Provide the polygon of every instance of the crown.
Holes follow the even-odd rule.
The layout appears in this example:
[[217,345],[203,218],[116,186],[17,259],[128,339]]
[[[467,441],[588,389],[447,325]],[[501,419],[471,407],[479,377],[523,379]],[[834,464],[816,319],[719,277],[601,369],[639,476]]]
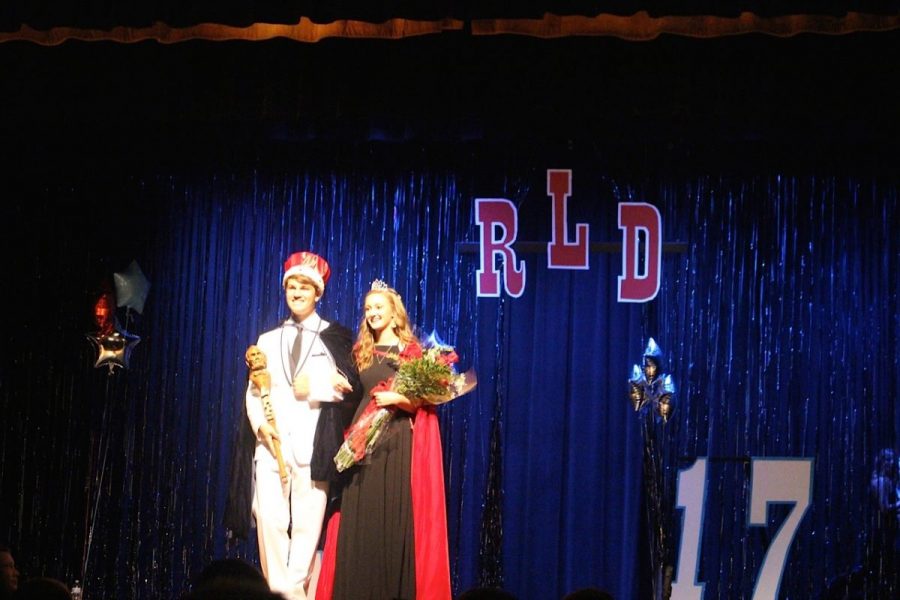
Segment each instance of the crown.
[[325,285],[330,277],[330,268],[328,264],[322,257],[310,252],[303,251],[294,253],[288,258],[284,265],[284,272],[282,282],[282,286],[286,285],[287,281],[291,276],[300,275],[308,277],[315,285],[320,294],[324,292]]
[[371,284],[370,290],[387,291],[391,289],[387,283],[381,279],[374,279]]

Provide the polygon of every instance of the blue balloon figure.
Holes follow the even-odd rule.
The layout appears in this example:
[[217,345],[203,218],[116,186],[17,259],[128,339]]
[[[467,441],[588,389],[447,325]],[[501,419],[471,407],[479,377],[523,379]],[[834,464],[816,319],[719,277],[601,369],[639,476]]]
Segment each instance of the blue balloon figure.
[[[644,484],[647,501],[648,520],[651,526],[650,552],[653,569],[652,583],[654,598],[665,599],[671,597],[671,587],[674,570],[673,521],[674,493],[673,480],[671,472],[673,467],[671,439],[662,435],[674,408],[675,385],[671,376],[662,372],[662,351],[651,337],[644,352],[641,366],[634,365],[629,383],[629,396],[635,411],[639,413],[644,444]],[[650,410],[656,413],[655,418]]]
[[661,373],[662,351],[651,336],[644,352],[642,366],[633,365],[632,376],[629,380],[630,391],[629,395],[635,411],[639,412],[647,406],[651,406],[662,419],[664,423],[667,422],[672,413],[675,390],[675,385],[671,375]]

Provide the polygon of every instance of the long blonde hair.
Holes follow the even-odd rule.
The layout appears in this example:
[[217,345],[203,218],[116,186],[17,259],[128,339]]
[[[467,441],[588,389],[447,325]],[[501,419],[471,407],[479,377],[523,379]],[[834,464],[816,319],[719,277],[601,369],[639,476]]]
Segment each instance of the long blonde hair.
[[[367,299],[373,294],[381,294],[390,301],[394,313],[393,318],[394,322],[391,326],[398,337],[402,346],[419,342],[411,327],[408,315],[399,293],[392,288],[370,289],[363,298],[363,308]],[[371,366],[373,362],[375,340],[373,332],[367,323],[364,307],[363,313],[356,342],[353,349],[353,354],[358,370],[361,371]]]

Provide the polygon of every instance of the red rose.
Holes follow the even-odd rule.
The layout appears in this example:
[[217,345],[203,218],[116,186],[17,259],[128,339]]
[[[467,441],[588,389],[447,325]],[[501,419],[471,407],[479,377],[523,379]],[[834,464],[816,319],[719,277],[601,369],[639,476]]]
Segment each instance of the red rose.
[[450,350],[449,352],[444,352],[439,355],[437,360],[444,365],[448,367],[455,363],[459,360],[458,356],[454,350]]

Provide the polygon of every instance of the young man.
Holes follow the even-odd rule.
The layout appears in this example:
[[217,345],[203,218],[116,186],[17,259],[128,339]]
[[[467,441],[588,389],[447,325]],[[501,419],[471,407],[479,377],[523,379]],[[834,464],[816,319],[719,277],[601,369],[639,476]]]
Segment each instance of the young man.
[[[264,354],[264,362],[254,356],[256,374],[248,384],[245,400],[246,415],[254,437],[251,508],[256,523],[262,571],[272,589],[294,600],[305,600],[310,589],[313,563],[330,494],[335,492],[337,476],[333,458],[343,440],[343,434],[356,408],[361,390],[351,357],[352,335],[349,330],[318,315],[316,308],[330,276],[330,268],[323,258],[310,252],[296,252],[285,261],[282,284],[290,317],[279,326],[260,335],[255,351]],[[262,378],[258,376],[260,363],[267,367],[268,375]]]

